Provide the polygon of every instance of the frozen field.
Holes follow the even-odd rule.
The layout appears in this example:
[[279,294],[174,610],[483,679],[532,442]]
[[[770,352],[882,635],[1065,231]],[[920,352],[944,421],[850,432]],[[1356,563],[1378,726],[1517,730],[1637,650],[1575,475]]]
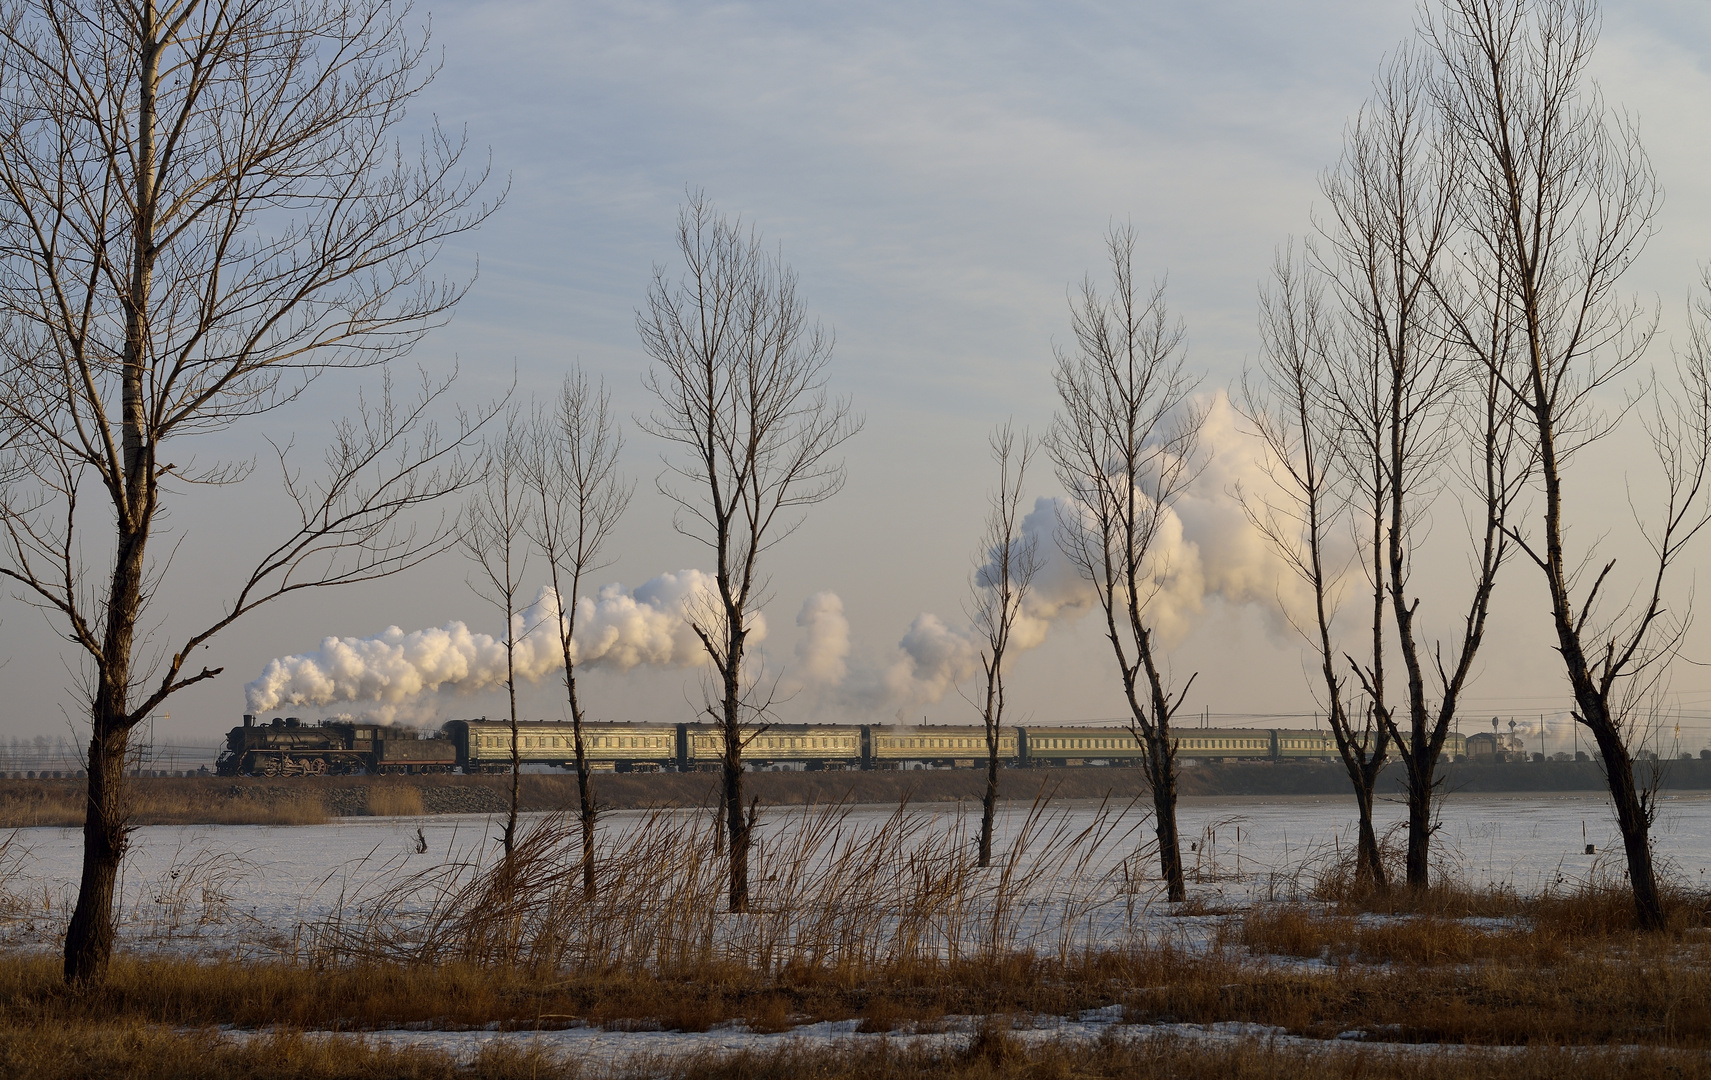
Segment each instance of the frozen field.
[[[303,926],[354,905],[389,881],[454,861],[485,861],[493,856],[499,823],[490,817],[348,818],[327,825],[150,827],[137,830],[122,880],[122,934],[130,941],[194,950],[272,951],[290,947]],[[1440,867],[1472,885],[1505,885],[1527,893],[1600,875],[1620,878],[1623,862],[1606,801],[1586,794],[1542,797],[1452,797],[1445,802],[1436,853]],[[1326,798],[1184,800],[1179,815],[1194,895],[1233,902],[1284,895],[1303,878],[1300,871],[1347,850],[1354,823],[1347,802]],[[50,946],[57,937],[74,894],[80,856],[79,830],[41,827],[16,831],[1,858],[0,941],[15,947]],[[1128,866],[1145,904],[1157,865],[1142,849],[1151,838],[1150,816],[1144,806],[1106,808],[1106,838],[1078,872],[1079,888],[1097,891]],[[1677,879],[1697,886],[1711,867],[1711,795],[1664,798],[1654,840],[1661,864]],[[1051,808],[1035,836],[1049,828],[1073,832],[1096,820],[1097,806],[1069,803]],[[977,824],[966,809],[924,808],[914,813],[925,831],[966,830]],[[803,821],[801,811],[786,810],[762,817],[760,844],[784,846]],[[840,827],[853,831],[877,829],[892,816],[890,808],[860,807],[849,812]],[[602,820],[609,841],[618,843],[646,819],[643,812],[613,812]],[[1024,819],[1023,809],[1004,812],[998,852]],[[1379,827],[1399,826],[1404,807],[1385,803]]]

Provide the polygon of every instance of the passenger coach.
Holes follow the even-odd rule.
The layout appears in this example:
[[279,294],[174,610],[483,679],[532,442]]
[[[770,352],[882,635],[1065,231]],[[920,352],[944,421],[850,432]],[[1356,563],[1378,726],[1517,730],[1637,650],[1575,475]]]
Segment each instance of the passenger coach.
[[[758,728],[743,728],[743,760],[759,766],[790,766],[811,770],[860,768],[863,764],[864,728],[850,726],[791,725],[779,724]],[[719,768],[724,758],[725,742],[723,732],[717,725],[677,725],[679,749],[678,767],[682,772]]]
[[[895,769],[911,764],[948,767],[972,767],[985,762],[988,752],[985,728],[981,726],[928,726],[916,728],[874,726],[867,729],[870,749],[865,762],[866,768]],[[998,757],[1004,763],[1018,763],[1020,759],[1019,729],[1006,727],[1001,729],[998,739]]]
[[[585,750],[592,768],[602,771],[654,771],[677,765],[677,731],[675,725],[624,723],[584,724]],[[444,728],[458,748],[458,764],[467,772],[501,772],[509,769],[512,761],[510,722],[482,720],[450,721]],[[518,723],[518,757],[522,763],[574,768],[575,752],[572,726],[569,722],[527,721]]]

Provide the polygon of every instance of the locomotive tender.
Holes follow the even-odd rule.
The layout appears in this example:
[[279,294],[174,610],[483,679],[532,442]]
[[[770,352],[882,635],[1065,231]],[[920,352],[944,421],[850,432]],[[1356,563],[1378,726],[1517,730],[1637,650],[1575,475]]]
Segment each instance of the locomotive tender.
[[[512,766],[511,729],[509,721],[453,720],[428,739],[378,724],[331,720],[309,727],[292,718],[257,727],[247,715],[245,727],[232,729],[219,764],[220,775],[315,775],[374,772],[505,772]],[[987,757],[986,731],[980,726],[809,725],[776,724],[744,731],[743,761],[752,767],[815,770],[980,767]],[[584,723],[585,753],[593,769],[604,772],[717,770],[723,760],[724,736],[714,724]],[[1142,764],[1146,751],[1126,727],[1006,727],[999,732],[998,756],[1008,767],[1129,766]],[[1232,761],[1335,760],[1338,752],[1330,732],[1318,730],[1184,728],[1175,733],[1179,761]],[[567,721],[519,722],[517,757],[524,764],[574,768],[573,726]],[[1445,740],[1444,755],[1452,759],[1466,756],[1466,739],[1453,733]]]

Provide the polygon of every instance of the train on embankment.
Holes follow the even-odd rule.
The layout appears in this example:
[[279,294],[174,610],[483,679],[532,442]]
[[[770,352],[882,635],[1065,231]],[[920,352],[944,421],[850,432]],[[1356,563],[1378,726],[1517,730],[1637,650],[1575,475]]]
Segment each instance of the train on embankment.
[[[217,766],[219,775],[280,776],[453,772],[488,773],[508,771],[513,763],[511,723],[483,719],[453,720],[428,737],[406,728],[344,720],[305,724],[295,718],[276,718],[263,725],[246,715],[244,725],[231,730]],[[748,768],[817,770],[981,767],[987,759],[986,732],[981,726],[812,725],[774,724],[745,732],[742,758]],[[700,771],[718,769],[724,757],[723,733],[711,724],[584,723],[584,751],[594,770],[615,772]],[[999,734],[998,755],[1005,767],[1131,766],[1143,763],[1145,748],[1125,726],[1005,726]],[[1339,755],[1332,735],[1325,730],[1264,728],[1182,728],[1175,733],[1179,761],[1335,760]],[[573,768],[575,759],[573,728],[569,722],[527,721],[517,724],[516,759],[523,764]],[[1442,754],[1452,760],[1466,756],[1466,739],[1452,732]]]

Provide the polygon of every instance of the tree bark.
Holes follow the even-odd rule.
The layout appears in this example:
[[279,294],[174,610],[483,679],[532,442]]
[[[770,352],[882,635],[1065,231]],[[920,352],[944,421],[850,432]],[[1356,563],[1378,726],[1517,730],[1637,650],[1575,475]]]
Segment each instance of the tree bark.
[[[1151,634],[1141,624],[1135,600],[1131,599],[1128,604],[1139,655],[1139,665],[1147,675],[1151,712],[1150,723],[1142,730],[1149,748],[1147,756],[1148,775],[1154,803],[1161,872],[1167,886],[1167,902],[1178,903],[1186,901],[1186,884],[1176,812],[1177,791],[1176,747],[1170,724],[1175,710],[1165,691],[1162,675],[1153,659]],[[1134,695],[1131,675],[1129,697],[1132,710],[1139,716],[1140,706]],[[1130,596],[1136,596],[1136,582],[1131,575]]]
[[581,835],[581,871],[585,901],[595,897],[595,831],[597,823],[597,812],[592,784],[590,767],[583,738],[580,712],[575,703],[574,677],[572,674],[570,693],[573,704],[573,737],[578,785],[579,813],[579,824]]
[[989,747],[986,782],[982,803],[982,821],[978,853],[978,865],[983,868],[991,866],[993,843],[993,836],[998,787],[998,756],[996,738],[989,738]]
[[1174,762],[1174,747],[1167,735],[1148,738],[1147,773],[1152,794],[1156,823],[1155,834],[1159,848],[1161,874],[1167,886],[1167,901],[1173,904],[1186,901],[1186,885],[1176,813],[1176,772]]
[[1356,795],[1359,808],[1357,866],[1357,883],[1362,881],[1381,891],[1386,885],[1386,878],[1372,817],[1374,797],[1372,784],[1357,785]]
[[749,904],[749,825],[744,813],[743,797],[742,738],[735,716],[735,702],[727,700],[727,719],[724,725],[725,739],[725,753],[723,763],[723,799],[728,837],[729,876],[728,883],[728,907],[731,912],[747,912]]
[[125,336],[121,390],[123,475],[108,479],[118,521],[118,541],[106,607],[106,627],[97,664],[99,681],[93,707],[82,869],[78,897],[64,942],[64,975],[68,983],[85,984],[103,976],[114,945],[113,902],[118,871],[127,847],[128,828],[123,775],[129,731],[138,720],[130,715],[129,698],[135,628],[141,607],[146,548],[154,510],[154,466],[145,393],[149,330],[149,301],[154,269],[155,137],[159,51],[155,0],[139,5],[138,101],[135,122],[136,175],[129,294],[121,298],[125,313]]
[[1409,824],[1406,857],[1406,880],[1410,888],[1423,889],[1429,886],[1429,860],[1430,840],[1433,830],[1431,801],[1434,793],[1436,755],[1417,740],[1407,763]]
[[110,712],[97,722],[90,746],[84,829],[84,847],[79,892],[65,938],[63,973],[67,984],[85,985],[99,980],[108,966],[114,946],[113,908],[118,871],[128,846],[129,824],[124,800],[123,773],[126,758],[128,727]]

